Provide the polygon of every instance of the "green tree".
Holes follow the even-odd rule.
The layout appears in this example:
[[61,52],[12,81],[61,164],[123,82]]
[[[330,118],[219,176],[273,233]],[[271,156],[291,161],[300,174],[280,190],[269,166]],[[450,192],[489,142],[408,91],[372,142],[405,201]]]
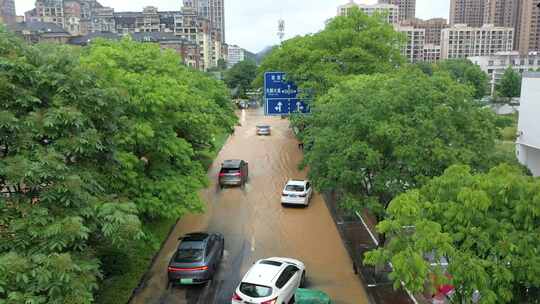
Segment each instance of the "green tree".
[[384,21],[382,17],[378,16],[369,17],[358,9],[353,9],[348,16],[342,16],[336,17],[329,21],[324,30],[314,34],[295,38],[285,41],[282,46],[273,48],[271,52],[262,62],[260,67],[256,85],[262,86],[262,74],[267,71],[283,71],[303,89],[312,89],[317,96],[323,95],[334,85],[352,75],[390,72],[405,62],[400,53],[400,46],[404,41],[404,37],[393,29],[391,25]]
[[521,84],[522,78],[520,74],[512,69],[512,67],[508,67],[505,71],[499,83],[496,87],[496,91],[500,96],[510,98],[515,97],[519,97],[521,93]]
[[[401,280],[411,292],[423,292],[427,285],[429,290],[448,280],[444,274],[450,274],[450,283],[456,287],[455,303],[470,303],[473,293],[478,290],[481,296],[481,303],[538,303],[538,297],[530,293],[540,287],[540,259],[537,253],[540,249],[540,181],[522,174],[519,168],[506,165],[501,165],[484,174],[473,174],[469,166],[452,166],[440,177],[435,178],[418,190],[412,190],[394,199],[388,209],[388,218],[378,225],[378,230],[390,237],[385,247],[366,254],[366,263],[374,265],[383,265],[391,261],[393,268],[392,277],[395,288],[400,288]],[[437,263],[443,256],[449,263],[447,268]],[[426,256],[434,256],[429,261]]]
[[226,63],[225,59],[221,58],[218,61],[217,68],[222,71],[227,69],[227,61]]
[[171,51],[161,51],[158,46],[138,43],[125,39],[120,42],[96,41],[88,48],[77,51],[67,46],[26,45],[0,28],[0,169],[0,303],[93,303],[93,297],[103,273],[98,248],[125,248],[144,238],[142,219],[176,218],[189,211],[200,211],[204,207],[197,194],[207,181],[201,159],[214,144],[214,136],[230,129],[236,120],[226,88],[219,82],[183,66],[177,55]]
[[177,218],[188,212],[202,211],[203,204],[196,192],[207,184],[205,169],[198,160],[199,155],[212,146],[217,134],[232,128],[236,120],[226,89],[204,74],[185,68],[176,54],[171,51],[163,52],[155,45],[136,43],[127,38],[119,42],[107,41],[97,41],[84,51],[81,61],[86,68],[100,75],[100,85],[104,87],[112,86],[124,95],[122,101],[123,111],[117,114],[122,125],[110,139],[116,145],[117,151],[113,157],[120,166],[118,171],[113,172],[109,184],[111,191],[128,197],[134,201],[142,214],[148,217],[162,217]]
[[113,158],[115,146],[110,140],[118,129],[119,95],[112,90],[100,88],[95,75],[81,68],[77,57],[70,48],[63,46],[27,46],[0,28],[0,143],[0,270],[0,303],[91,303],[101,274],[100,265],[91,246],[97,240],[119,246],[130,240],[141,237],[141,227],[136,206],[129,198],[118,196],[103,190],[108,186],[103,173],[118,167]]
[[368,207],[382,219],[386,205],[398,194],[422,184],[431,177],[439,175],[452,164],[459,163],[471,164],[478,168],[486,168],[497,137],[494,114],[473,105],[468,87],[455,83],[448,75],[441,74],[429,77],[417,69],[410,68],[391,74],[354,77],[339,84],[326,95],[316,101],[312,117],[307,118],[309,125],[302,137],[307,147],[304,162],[310,169],[310,177],[318,188],[323,191],[336,190],[345,195],[344,203],[354,208]]
[[481,68],[470,61],[466,59],[450,59],[442,61],[435,65],[434,71],[439,71],[448,72],[458,82],[472,87],[474,91],[473,95],[477,100],[487,95],[489,91],[489,82],[488,75],[480,69]]
[[250,89],[253,81],[257,75],[257,66],[255,62],[251,60],[245,60],[236,64],[225,72],[224,79],[225,82],[230,89],[234,89],[238,90],[237,96],[241,97],[245,97],[246,91]]

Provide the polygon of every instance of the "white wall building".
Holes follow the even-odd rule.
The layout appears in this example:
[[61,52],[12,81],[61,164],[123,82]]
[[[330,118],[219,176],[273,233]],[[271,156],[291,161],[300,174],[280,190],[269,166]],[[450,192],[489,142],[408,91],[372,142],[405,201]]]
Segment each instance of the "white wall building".
[[246,58],[245,50],[242,48],[236,45],[229,45],[228,49],[227,62],[229,68],[240,62],[245,60]]
[[498,27],[487,24],[480,27],[472,27],[462,24],[457,25],[442,30],[441,35],[441,59],[466,58],[476,56],[484,56],[491,55],[497,52],[508,51],[512,51],[513,47],[514,33],[514,28]]
[[416,28],[412,26],[394,26],[397,31],[405,34],[407,38],[407,43],[402,46],[401,52],[404,57],[406,57],[409,62],[414,63],[420,62],[424,61],[425,32],[425,29],[421,28]]
[[357,7],[362,11],[369,16],[373,16],[375,14],[379,14],[386,17],[385,18],[386,21],[391,24],[399,24],[399,7],[395,5],[391,4],[375,4],[371,5],[363,4],[358,4],[351,0],[350,2],[344,5],[338,7],[337,16],[346,16],[353,7]]
[[517,146],[517,154],[518,160],[530,170],[534,176],[540,176],[540,102],[540,73],[536,72],[525,72],[523,76],[521,95],[521,101],[519,115]]
[[491,92],[494,93],[495,87],[502,77],[506,69],[510,67],[517,72],[522,73],[529,71],[537,71],[540,67],[540,52],[530,52],[527,56],[520,55],[519,51],[512,51],[510,52],[498,52],[489,56],[477,56],[469,57],[469,60],[479,66],[482,70],[488,74],[491,80]]

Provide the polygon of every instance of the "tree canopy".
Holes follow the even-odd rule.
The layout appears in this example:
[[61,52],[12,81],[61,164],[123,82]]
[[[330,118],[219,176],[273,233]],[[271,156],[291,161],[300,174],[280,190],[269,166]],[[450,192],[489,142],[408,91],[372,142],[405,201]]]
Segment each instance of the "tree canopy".
[[196,192],[207,184],[205,169],[197,159],[198,154],[213,145],[213,139],[221,129],[230,129],[236,120],[225,88],[201,73],[189,70],[182,65],[177,55],[172,52],[163,52],[154,45],[136,43],[124,38],[121,42],[97,41],[84,51],[81,61],[86,68],[100,74],[100,83],[104,86],[112,86],[122,94],[122,112],[117,114],[122,125],[111,139],[116,145],[115,161],[120,164],[119,169],[109,183],[112,192],[131,197],[144,215],[152,217],[178,217],[189,211],[201,211],[202,203]]
[[505,71],[500,81],[496,87],[496,91],[499,96],[511,98],[514,97],[519,97],[521,93],[521,86],[522,78],[520,74],[509,66]]
[[309,166],[311,179],[320,190],[338,190],[350,195],[349,197],[363,206],[367,206],[382,216],[385,205],[398,194],[422,184],[431,177],[439,175],[452,164],[459,163],[471,164],[479,168],[487,168],[497,135],[494,114],[473,105],[468,87],[455,83],[448,75],[441,74],[430,77],[416,69],[410,68],[390,74],[382,74],[357,76],[340,83],[327,94],[316,101],[312,116],[304,119],[310,124],[302,138],[308,147],[305,152],[304,164]]
[[163,52],[156,46],[124,40],[120,42],[97,42],[87,49],[75,50],[67,46],[42,45],[28,46],[0,28],[0,169],[0,298],[2,303],[91,303],[103,271],[96,253],[96,244],[120,247],[144,236],[142,232],[143,219],[153,217],[178,217],[188,211],[203,210],[197,192],[206,183],[204,168],[197,157],[213,144],[212,135],[230,128],[236,120],[225,88],[216,81],[182,66],[179,58],[171,52]]
[[404,37],[393,29],[391,25],[384,21],[382,17],[369,17],[358,9],[352,9],[348,16],[338,16],[329,21],[324,30],[314,34],[295,38],[285,41],[282,46],[273,48],[270,54],[261,63],[259,76],[256,83],[262,87],[262,76],[265,71],[283,71],[302,88],[312,89],[317,95],[324,95],[332,86],[350,75],[363,74],[370,74],[391,71],[405,62],[400,53],[400,46],[404,41]]
[[254,60],[245,60],[236,64],[226,71],[224,76],[224,80],[229,88],[232,89],[238,90],[237,95],[241,97],[245,96],[246,91],[252,88],[252,83],[257,75],[257,66]]
[[450,59],[441,61],[435,64],[434,70],[447,72],[458,82],[472,87],[474,91],[473,95],[477,100],[485,96],[489,93],[489,82],[488,75],[476,65],[467,59]]
[[[404,282],[406,288],[414,292],[422,292],[426,287],[430,289],[439,285],[450,278],[449,283],[455,287],[457,303],[468,303],[477,289],[483,303],[536,303],[540,282],[540,259],[538,255],[540,248],[540,182],[536,179],[523,175],[519,168],[506,165],[500,165],[483,174],[473,174],[469,166],[458,165],[450,168],[440,177],[435,178],[418,190],[412,190],[395,198],[388,208],[388,217],[378,225],[377,229],[388,236],[389,241],[384,248],[368,253],[366,263],[380,265],[391,262],[393,266],[392,278],[397,289]],[[443,257],[448,260],[448,267],[436,263]],[[433,256],[429,261],[426,256]]]

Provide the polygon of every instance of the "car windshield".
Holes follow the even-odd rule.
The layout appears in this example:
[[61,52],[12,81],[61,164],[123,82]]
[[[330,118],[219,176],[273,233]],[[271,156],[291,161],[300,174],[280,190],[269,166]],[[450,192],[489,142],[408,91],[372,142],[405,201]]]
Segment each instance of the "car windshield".
[[234,173],[239,173],[240,171],[240,169],[238,168],[222,168],[221,171],[221,173],[229,174]]
[[287,185],[285,189],[285,191],[298,192],[303,192],[304,190],[304,186],[302,185]]
[[270,287],[248,283],[241,283],[240,287],[240,291],[244,294],[249,297],[256,298],[268,297],[272,294],[272,290]]
[[267,126],[257,126],[257,128],[262,129],[268,129],[271,127]]
[[178,249],[174,260],[178,263],[188,263],[199,262],[203,260],[204,254],[204,244],[201,242],[183,242]]

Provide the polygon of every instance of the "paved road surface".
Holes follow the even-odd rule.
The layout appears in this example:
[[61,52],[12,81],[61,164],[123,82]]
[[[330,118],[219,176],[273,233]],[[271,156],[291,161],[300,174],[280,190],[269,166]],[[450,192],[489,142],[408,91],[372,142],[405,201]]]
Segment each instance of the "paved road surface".
[[[302,156],[286,119],[264,117],[261,109],[243,111],[240,115],[242,124],[228,141],[209,171],[211,186],[200,194],[207,203],[207,213],[200,215],[189,215],[182,219],[160,253],[150,272],[150,276],[144,286],[131,303],[136,304],[180,303],[195,304],[229,303],[232,293],[244,274],[255,261],[261,258],[276,256],[292,257],[303,261],[307,268],[307,287],[325,290],[337,304],[362,304],[367,302],[363,286],[353,271],[352,264],[328,211],[320,195],[315,194],[308,209],[282,208],[279,202],[281,190],[288,178],[302,178],[307,174],[297,169]],[[224,233],[226,242],[224,259],[216,278],[210,283],[204,286],[166,288],[166,268],[177,244],[177,238],[186,233],[205,230]],[[245,188],[228,188],[221,190],[216,185],[216,175],[223,160],[233,158],[243,159],[249,162],[250,181]],[[269,138],[255,136],[255,125],[262,123],[272,125],[272,134]]]

